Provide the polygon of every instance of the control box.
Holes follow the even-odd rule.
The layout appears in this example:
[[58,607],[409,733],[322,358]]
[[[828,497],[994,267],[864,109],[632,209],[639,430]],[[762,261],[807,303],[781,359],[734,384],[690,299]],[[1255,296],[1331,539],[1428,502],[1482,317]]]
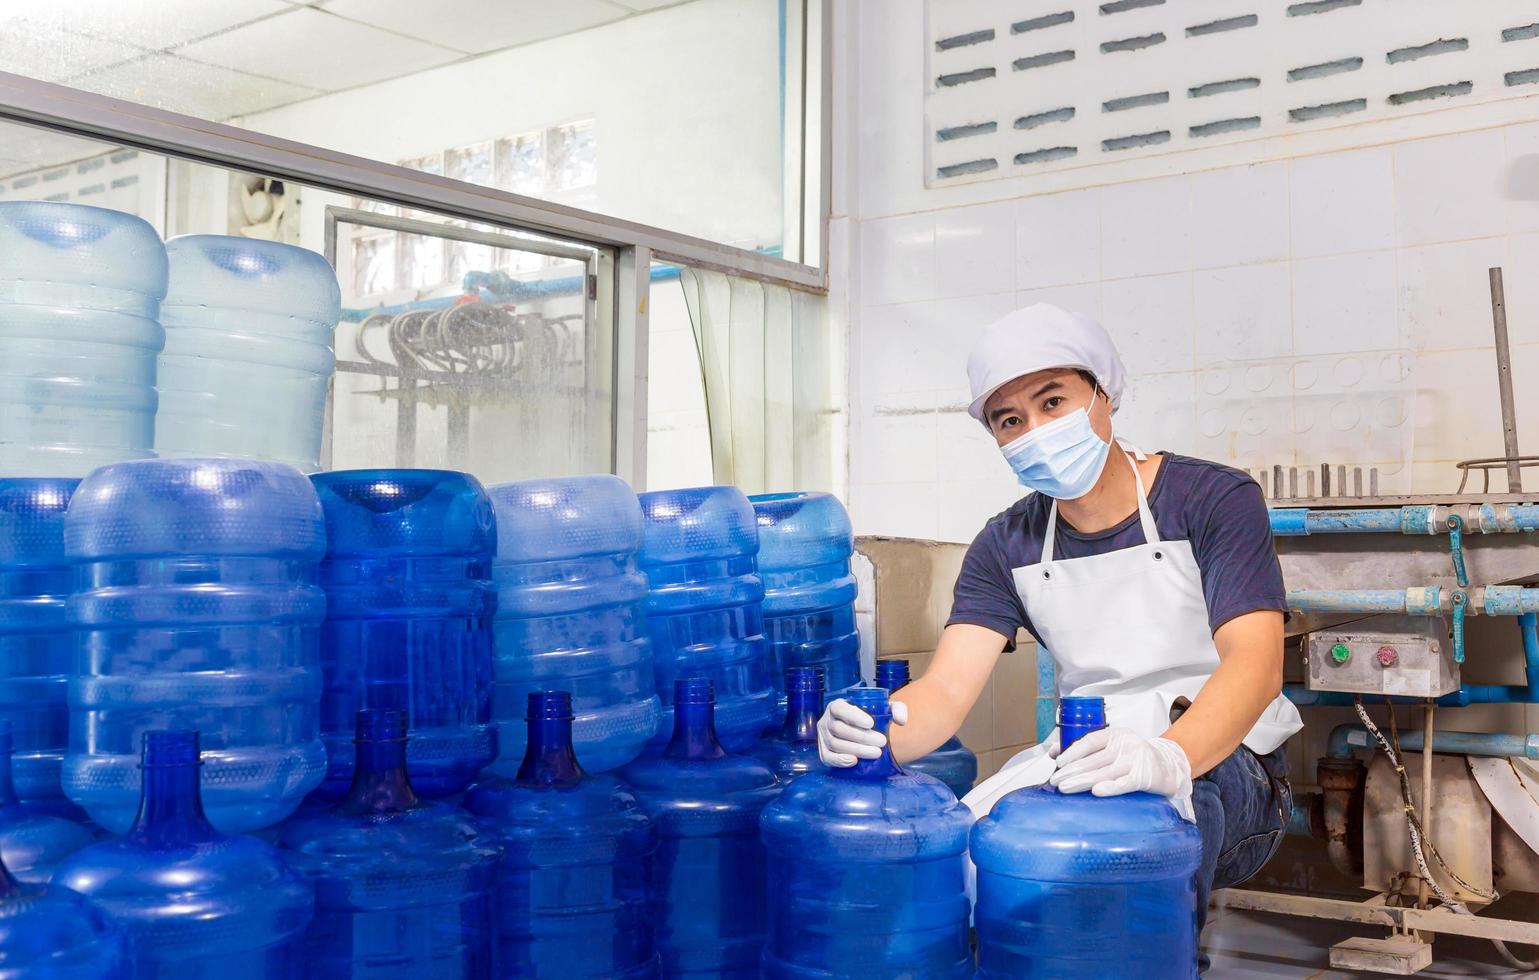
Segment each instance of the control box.
[[1437,697],[1460,688],[1460,666],[1455,662],[1449,632],[1442,616],[1375,616],[1355,623],[1310,634],[1307,644],[1306,686],[1312,690],[1419,697]]

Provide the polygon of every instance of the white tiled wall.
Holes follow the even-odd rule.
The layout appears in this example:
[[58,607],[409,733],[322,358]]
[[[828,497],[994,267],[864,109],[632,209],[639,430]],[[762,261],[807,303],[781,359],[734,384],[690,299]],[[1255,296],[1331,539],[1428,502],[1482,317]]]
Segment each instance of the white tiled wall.
[[[1451,492],[1458,483],[1453,461],[1502,452],[1486,268],[1504,267],[1516,379],[1519,437],[1528,452],[1539,448],[1539,122],[1491,126],[1472,116],[1468,133],[1041,195],[1019,181],[926,190],[917,150],[921,120],[923,24],[909,6],[865,1],[839,15],[837,52],[848,59],[835,92],[848,124],[837,129],[836,216],[851,225],[851,505],[857,532],[967,541],[1019,492],[986,431],[966,417],[966,352],[981,326],[1017,306],[1045,300],[1098,316],[1118,341],[1132,381],[1116,424],[1139,444],[1248,465],[1379,464],[1385,491]],[[1312,358],[1308,370],[1330,372],[1341,355],[1365,351],[1408,350],[1411,398],[1332,413],[1270,388],[1263,397],[1237,383],[1217,395],[1201,369],[1217,362],[1270,360],[1288,370],[1296,358]],[[1226,399],[1272,401],[1249,417],[1272,427],[1243,441],[1201,414]],[[1404,439],[1385,438],[1386,427],[1407,416]],[[1531,99],[1527,118],[1539,119],[1539,100]]]

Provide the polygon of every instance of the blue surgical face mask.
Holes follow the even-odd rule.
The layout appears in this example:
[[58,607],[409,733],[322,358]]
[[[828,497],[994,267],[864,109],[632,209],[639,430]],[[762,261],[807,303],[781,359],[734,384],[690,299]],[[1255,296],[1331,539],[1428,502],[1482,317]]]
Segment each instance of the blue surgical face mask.
[[1094,431],[1086,408],[1081,408],[1071,413],[1035,428],[1000,448],[1002,453],[1023,486],[1057,499],[1068,500],[1082,497],[1092,489],[1102,472],[1111,446]]

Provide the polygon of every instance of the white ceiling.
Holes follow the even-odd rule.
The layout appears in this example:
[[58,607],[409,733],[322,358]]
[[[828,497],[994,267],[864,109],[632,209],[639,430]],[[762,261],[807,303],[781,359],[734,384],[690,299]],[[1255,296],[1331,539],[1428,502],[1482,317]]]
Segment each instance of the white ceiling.
[[[445,64],[594,27],[689,0],[0,0],[0,69],[210,119],[221,120],[437,67]],[[0,160],[16,156],[0,145]]]

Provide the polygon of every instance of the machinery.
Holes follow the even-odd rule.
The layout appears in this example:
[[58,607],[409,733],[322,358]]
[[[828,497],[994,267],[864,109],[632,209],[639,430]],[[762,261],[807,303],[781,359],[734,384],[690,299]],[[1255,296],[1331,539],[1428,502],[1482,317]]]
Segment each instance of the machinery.
[[[1232,888],[1215,897],[1229,906],[1364,924],[1364,934],[1331,948],[1332,967],[1409,975],[1431,964],[1435,933],[1491,939],[1509,964],[1531,970],[1506,943],[1539,944],[1539,923],[1481,913],[1506,890],[1539,890],[1539,735],[1528,730],[1526,705],[1539,704],[1539,494],[1522,492],[1521,467],[1537,462],[1517,450],[1500,269],[1492,269],[1491,279],[1506,456],[1458,464],[1465,475],[1455,495],[1408,497],[1378,495],[1374,473],[1365,497],[1359,470],[1349,497],[1343,468],[1320,470],[1322,497],[1283,495],[1283,467],[1272,468],[1271,519],[1291,612],[1287,648],[1304,681],[1287,683],[1285,691],[1305,712],[1304,749],[1318,751],[1324,711],[1350,709],[1357,719],[1331,728],[1315,770],[1316,789],[1295,765],[1295,829],[1324,839],[1331,863],[1375,894],[1365,902]],[[1509,676],[1522,672],[1518,683],[1471,683],[1464,675]],[[1506,471],[1507,492],[1490,492],[1490,475]],[[1465,493],[1471,472],[1485,476],[1483,492]],[[1289,471],[1286,485],[1297,494],[1298,473]],[[1358,750],[1373,752],[1366,765]]]

